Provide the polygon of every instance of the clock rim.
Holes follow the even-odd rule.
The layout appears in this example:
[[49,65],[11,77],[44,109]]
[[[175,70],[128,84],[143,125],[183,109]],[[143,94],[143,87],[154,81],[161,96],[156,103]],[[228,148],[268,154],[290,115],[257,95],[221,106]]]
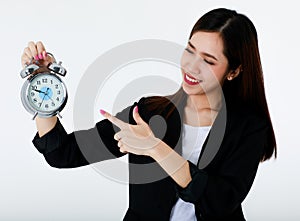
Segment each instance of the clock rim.
[[[60,77],[53,73],[49,72],[42,72],[33,75],[28,78],[24,83],[21,90],[21,98],[23,105],[28,112],[34,115],[38,114],[37,115],[44,118],[51,117],[57,114],[58,113],[65,107],[68,97],[67,89],[65,84],[61,79]],[[60,106],[54,110],[50,111],[44,111],[38,110],[35,108],[34,107],[29,100],[30,99],[29,96],[28,90],[30,85],[33,80],[42,75],[50,75],[56,78],[61,84],[64,92],[63,101],[62,101]]]

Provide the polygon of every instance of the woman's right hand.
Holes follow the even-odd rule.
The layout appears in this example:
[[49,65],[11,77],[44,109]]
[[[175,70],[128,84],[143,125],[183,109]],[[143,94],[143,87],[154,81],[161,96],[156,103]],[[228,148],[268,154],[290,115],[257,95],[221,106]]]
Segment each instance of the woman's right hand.
[[[21,61],[23,68],[27,65],[31,63],[33,59],[37,61],[38,61],[40,67],[45,66],[43,67],[47,67],[49,63],[54,62],[54,58],[48,55],[47,54],[46,50],[42,42],[38,41],[40,42],[35,43],[31,41],[30,41],[24,51],[21,57]],[[57,121],[57,117],[55,116],[48,118],[41,118],[38,116],[34,119],[36,119],[36,124],[39,136],[41,137],[45,134],[49,132],[55,125]]]
[[47,67],[49,63],[53,62],[54,61],[53,57],[52,57],[48,55],[47,54],[46,50],[42,42],[39,41],[35,43],[32,41],[31,41],[27,44],[29,45],[25,48],[21,57],[21,61],[23,69],[26,65],[30,64],[31,61],[34,60],[38,61],[40,66],[44,66]]

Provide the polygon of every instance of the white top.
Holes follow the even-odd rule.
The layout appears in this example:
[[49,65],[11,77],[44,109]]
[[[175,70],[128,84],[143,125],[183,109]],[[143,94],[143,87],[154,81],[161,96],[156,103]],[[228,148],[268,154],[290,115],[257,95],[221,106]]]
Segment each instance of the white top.
[[[196,165],[204,142],[212,126],[204,126],[196,127],[185,124],[183,124],[182,139],[182,157]],[[170,221],[198,221],[195,215],[195,211],[194,204],[186,202],[179,198],[173,208],[171,212]]]

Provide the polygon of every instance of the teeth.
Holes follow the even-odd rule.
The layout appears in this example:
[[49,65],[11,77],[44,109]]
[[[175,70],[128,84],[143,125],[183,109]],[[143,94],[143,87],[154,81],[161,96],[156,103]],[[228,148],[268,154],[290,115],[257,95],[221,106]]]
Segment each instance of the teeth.
[[187,74],[186,76],[187,80],[192,81],[190,82],[196,83],[200,81],[190,78]]

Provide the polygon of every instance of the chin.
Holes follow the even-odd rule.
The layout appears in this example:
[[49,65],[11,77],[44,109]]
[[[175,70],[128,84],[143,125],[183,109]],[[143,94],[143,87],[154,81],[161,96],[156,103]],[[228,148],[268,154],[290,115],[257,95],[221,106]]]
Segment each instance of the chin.
[[182,86],[183,91],[188,95],[201,95],[206,93],[204,91],[201,87],[197,88],[191,88],[183,83]]

